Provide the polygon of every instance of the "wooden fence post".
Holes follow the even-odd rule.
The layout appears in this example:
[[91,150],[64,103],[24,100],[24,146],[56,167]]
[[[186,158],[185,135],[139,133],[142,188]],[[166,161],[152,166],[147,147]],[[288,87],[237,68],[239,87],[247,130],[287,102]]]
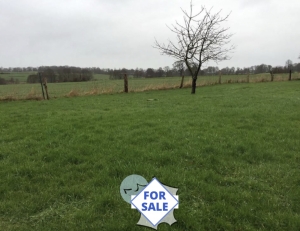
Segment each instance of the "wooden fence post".
[[124,92],[127,93],[128,93],[128,81],[127,74],[124,74]]
[[42,79],[40,71],[38,74],[40,79],[41,89],[42,87],[42,92],[44,100],[45,100],[45,96],[43,86]]
[[44,80],[44,85],[46,93],[47,99],[48,101],[49,99],[48,91],[47,84],[47,79],[45,76],[43,80]]
[[272,71],[270,71],[271,77],[271,81],[275,80],[274,79],[274,75]]
[[250,74],[248,72],[247,79],[247,83],[251,82],[250,81],[250,77],[249,76]]
[[184,79],[184,75],[182,75],[181,84],[180,83],[180,88],[183,88]]
[[217,83],[221,84],[222,80],[221,82],[222,73],[220,72],[219,72],[219,82]]
[[292,70],[290,70],[289,73],[289,81],[291,81],[292,77]]

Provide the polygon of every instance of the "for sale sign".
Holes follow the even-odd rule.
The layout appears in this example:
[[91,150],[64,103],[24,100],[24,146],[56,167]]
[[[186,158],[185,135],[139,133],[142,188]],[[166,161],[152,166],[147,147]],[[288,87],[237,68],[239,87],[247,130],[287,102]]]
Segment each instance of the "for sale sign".
[[163,184],[157,180],[159,179],[153,178],[149,184],[146,179],[139,175],[134,174],[126,177],[122,182],[120,186],[120,193],[122,197],[127,203],[131,204],[131,209],[137,209],[141,214],[140,218],[137,224],[143,226],[149,227],[154,229],[158,229],[158,225],[162,223],[166,223],[170,225],[176,222],[174,215],[174,209],[178,209],[179,203],[179,199],[177,195],[177,188],[170,187]]
[[143,216],[153,225],[151,226],[156,226],[171,212],[176,208],[178,208],[179,201],[178,200],[178,196],[174,195],[168,191],[168,189],[163,185],[155,178],[154,178],[139,194],[135,196],[131,196],[132,200],[131,201],[132,208],[138,209]]

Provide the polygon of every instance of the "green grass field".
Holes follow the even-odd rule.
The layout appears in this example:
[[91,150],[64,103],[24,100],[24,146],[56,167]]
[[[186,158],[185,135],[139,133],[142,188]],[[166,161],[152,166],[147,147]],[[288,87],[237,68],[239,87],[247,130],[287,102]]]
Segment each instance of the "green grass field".
[[282,230],[295,231],[300,230],[300,112],[300,81],[265,83],[233,84],[199,87],[195,95],[190,95],[190,89],[142,92],[138,93],[88,96],[68,98],[60,98],[47,101],[28,101],[0,102],[0,230],[8,231],[13,230],[113,230],[151,230],[137,225],[140,216],[138,211],[130,209],[130,205],[124,202],[119,193],[120,184],[125,177],[132,174],[140,174],[149,181],[155,176],[164,184],[179,188],[178,194],[180,201],[179,209],[174,212],[178,222],[171,226],[160,224],[158,230]]
[[[67,96],[96,94],[107,93],[115,93],[122,92],[124,84],[123,80],[109,80],[109,75],[103,75],[95,74],[94,77],[95,81],[84,82],[54,83],[49,83],[48,87],[50,98],[64,97]],[[143,78],[137,79],[129,78],[129,91],[140,91],[170,88],[178,88],[181,81],[181,77],[166,77],[162,78]],[[10,98],[19,99],[23,99],[33,95],[40,97],[42,96],[40,84],[22,84],[0,85],[0,99],[12,99]],[[216,76],[199,76],[198,85],[207,85],[217,83],[220,77]],[[224,75],[222,78],[222,83],[225,83],[229,81],[247,81],[247,76],[243,75]],[[250,82],[270,81],[270,75],[267,74],[250,75]],[[275,81],[288,80],[288,74],[282,75],[275,75]],[[185,84],[191,83],[191,77],[185,77]],[[296,73],[292,75],[294,79],[300,78],[300,73]]]

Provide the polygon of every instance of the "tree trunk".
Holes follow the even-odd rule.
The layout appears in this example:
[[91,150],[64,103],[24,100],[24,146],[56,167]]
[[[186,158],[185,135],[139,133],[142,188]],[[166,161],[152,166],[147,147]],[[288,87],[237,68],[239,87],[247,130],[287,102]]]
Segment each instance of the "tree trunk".
[[180,83],[180,88],[183,88],[184,76],[185,75],[182,75],[181,84]]
[[196,84],[197,78],[193,78],[192,81],[192,90],[191,94],[195,94],[196,88]]

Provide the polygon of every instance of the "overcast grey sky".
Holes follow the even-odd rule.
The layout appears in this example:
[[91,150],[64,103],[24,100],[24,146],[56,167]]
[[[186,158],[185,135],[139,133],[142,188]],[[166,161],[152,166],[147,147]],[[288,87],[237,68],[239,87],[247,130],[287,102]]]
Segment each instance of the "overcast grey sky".
[[[0,0],[0,67],[20,67],[48,65],[71,65],[83,67],[118,68],[139,68],[172,66],[174,60],[167,56],[162,56],[159,51],[153,48],[155,38],[162,43],[174,37],[166,26],[182,19],[182,14],[180,8],[188,9],[190,1],[186,0]],[[286,60],[290,59],[294,62],[300,62],[298,58],[300,51],[300,0],[294,0],[194,0],[195,9],[203,5],[208,8],[213,7],[216,11],[222,9],[224,13],[232,12],[227,23],[233,36],[232,43],[237,47],[230,60],[219,63],[218,67],[246,67],[263,63],[273,65],[284,65]],[[210,64],[216,66],[215,62]]]

